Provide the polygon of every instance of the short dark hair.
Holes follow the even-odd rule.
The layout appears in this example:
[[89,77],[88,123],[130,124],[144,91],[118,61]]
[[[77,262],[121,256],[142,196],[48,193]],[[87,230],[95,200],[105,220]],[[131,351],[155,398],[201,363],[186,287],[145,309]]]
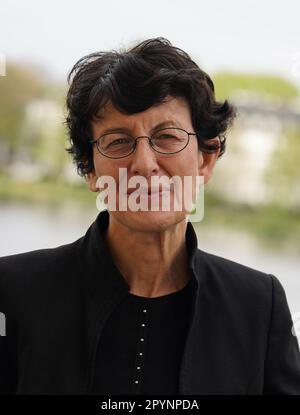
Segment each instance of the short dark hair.
[[[193,126],[197,135],[199,150],[206,152],[212,152],[221,147],[219,157],[224,153],[226,140],[225,134],[236,113],[235,108],[226,100],[222,103],[216,101],[215,96],[214,85],[211,79],[190,57],[186,52],[174,46],[165,38],[159,37],[146,40],[128,50],[103,52],[103,51],[92,53],[81,58],[72,68],[67,79],[70,86],[67,95],[66,103],[67,109],[66,123],[68,128],[70,147],[66,149],[72,155],[79,174],[83,177],[94,169],[92,145],[89,141],[92,137],[91,121],[96,118],[100,110],[109,102],[119,111],[128,114],[140,112],[164,101],[167,96],[184,97],[188,102],[191,112]],[[220,137],[220,145],[209,143],[209,139]]]

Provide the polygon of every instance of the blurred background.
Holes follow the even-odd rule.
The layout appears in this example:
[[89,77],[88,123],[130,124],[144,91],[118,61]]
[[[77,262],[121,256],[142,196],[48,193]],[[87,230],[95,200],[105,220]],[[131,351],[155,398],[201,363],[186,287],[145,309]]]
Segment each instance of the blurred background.
[[230,99],[238,108],[238,117],[228,135],[226,153],[218,160],[214,175],[206,189],[204,220],[194,225],[198,236],[199,248],[275,275],[279,278],[285,289],[292,314],[300,311],[300,27],[300,1],[287,0],[283,2],[265,1],[201,1],[197,0],[147,1],[105,2],[88,0],[78,3],[62,0],[54,0],[46,2],[1,0],[0,18],[0,256],[68,243],[82,236],[97,214],[94,194],[89,191],[83,178],[77,176],[75,167],[64,148],[68,146],[64,122],[68,72],[78,59],[91,52],[126,47],[150,37],[163,36],[187,52],[212,78],[215,84],[217,99]]

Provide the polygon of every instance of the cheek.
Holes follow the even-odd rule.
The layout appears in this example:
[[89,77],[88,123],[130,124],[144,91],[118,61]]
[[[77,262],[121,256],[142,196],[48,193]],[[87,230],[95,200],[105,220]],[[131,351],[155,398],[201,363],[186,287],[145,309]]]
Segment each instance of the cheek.
[[200,163],[202,162],[202,158],[201,153],[198,149],[198,145],[196,140],[191,140],[190,145],[188,146],[186,154],[184,154],[184,158],[186,166],[186,168],[190,173],[192,175],[198,174],[198,170],[199,164]]
[[182,176],[194,176],[198,174],[199,161],[200,162],[201,162],[201,158],[199,158],[199,156],[196,151],[190,151],[185,154],[183,154],[181,158],[171,163],[170,167],[172,170],[172,175],[176,174]]
[[102,163],[102,158],[100,154],[94,149],[93,154],[93,161],[95,172],[98,176],[100,173],[100,171]]
[[[94,157],[94,163],[96,176],[99,177],[107,176],[113,178],[115,183],[117,187],[116,186],[117,190],[120,182],[119,171],[120,168],[126,169],[127,167],[127,177],[128,175],[128,168],[127,164],[123,161],[123,163],[121,159],[120,161],[110,159],[104,156],[100,155],[99,154],[99,158],[96,154]],[[121,181],[122,179],[122,174],[124,174],[124,170],[120,172],[121,176]]]
[[99,177],[100,176],[107,175],[115,177],[114,173],[115,167],[113,162],[109,159],[108,158],[96,153],[96,155],[94,152],[94,159],[93,157],[96,175]]

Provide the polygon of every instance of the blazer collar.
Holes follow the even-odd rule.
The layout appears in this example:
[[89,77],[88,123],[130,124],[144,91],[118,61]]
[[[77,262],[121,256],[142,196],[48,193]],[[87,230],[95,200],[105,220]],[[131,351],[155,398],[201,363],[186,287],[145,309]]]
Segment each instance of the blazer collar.
[[[101,301],[102,299],[105,292],[109,297],[117,293],[121,294],[125,294],[129,292],[130,288],[128,284],[119,270],[116,266],[112,258],[105,241],[104,235],[108,228],[109,222],[109,212],[106,210],[100,212],[82,239],[84,250],[84,266],[85,274],[89,279],[88,283],[90,287],[92,296],[97,300],[98,296],[97,293],[101,292]],[[197,245],[198,243],[196,234],[191,222],[188,221],[185,235],[186,241],[186,245],[189,258],[189,266],[194,276],[198,279],[198,275],[196,269],[196,261],[198,248]]]

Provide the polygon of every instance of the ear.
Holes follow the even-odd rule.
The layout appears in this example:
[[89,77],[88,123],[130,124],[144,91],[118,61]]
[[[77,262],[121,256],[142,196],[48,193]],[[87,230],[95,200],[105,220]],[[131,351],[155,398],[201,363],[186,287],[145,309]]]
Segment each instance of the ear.
[[94,169],[86,175],[86,179],[88,183],[88,188],[89,186],[90,191],[94,192],[98,192],[99,190],[98,186],[97,188],[97,183],[98,175],[97,177],[96,173]]
[[208,153],[201,151],[200,150],[198,154],[199,160],[199,164],[198,173],[200,176],[204,176],[204,184],[206,184],[209,180],[211,176],[217,159],[220,152],[220,141],[219,137],[215,137],[214,139],[210,140],[209,139],[209,143],[218,144],[219,148],[213,152],[212,153]]

